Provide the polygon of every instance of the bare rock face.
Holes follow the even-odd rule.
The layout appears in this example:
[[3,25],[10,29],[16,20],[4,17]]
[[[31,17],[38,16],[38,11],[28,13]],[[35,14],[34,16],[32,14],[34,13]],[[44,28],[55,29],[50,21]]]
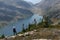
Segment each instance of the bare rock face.
[[41,14],[49,15],[50,18],[56,18],[60,19],[60,0],[42,0],[41,2],[36,4],[36,6],[42,9],[42,11],[44,11],[46,12]]

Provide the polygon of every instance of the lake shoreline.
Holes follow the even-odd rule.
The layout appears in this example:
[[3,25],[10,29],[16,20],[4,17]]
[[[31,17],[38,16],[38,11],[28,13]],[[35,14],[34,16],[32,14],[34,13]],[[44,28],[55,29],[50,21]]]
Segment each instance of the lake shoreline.
[[[36,14],[30,17],[31,18],[22,19],[19,21],[9,25],[4,27],[5,28],[0,29],[0,33],[6,35],[6,36],[10,35],[11,37],[11,33],[13,36],[12,27],[15,26],[16,26],[16,29],[18,33],[22,31],[22,24],[25,24],[24,29],[25,27],[25,29],[29,27],[27,26],[31,23],[32,25],[34,23],[34,19],[38,20],[37,21],[37,22],[41,22],[39,21],[43,18],[37,14],[36,16]],[[8,31],[9,29],[9,33]],[[9,27],[9,28],[8,29],[8,27]],[[6,30],[6,31],[5,32],[5,30]]]

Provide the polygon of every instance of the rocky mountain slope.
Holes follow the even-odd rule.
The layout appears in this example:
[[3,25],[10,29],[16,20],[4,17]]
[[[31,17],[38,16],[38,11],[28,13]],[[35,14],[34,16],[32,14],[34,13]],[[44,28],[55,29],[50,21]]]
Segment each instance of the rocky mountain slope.
[[0,1],[6,3],[4,4],[10,5],[21,8],[23,7],[26,8],[31,8],[33,4],[31,4],[25,1],[21,0],[0,0]]
[[37,7],[43,9],[41,10],[45,12],[41,14],[49,15],[50,18],[56,18],[60,19],[60,0],[42,0],[41,2],[36,4]]
[[28,3],[29,2],[26,2],[22,0],[0,0],[0,23],[3,22],[9,22],[13,20],[13,21],[21,18],[26,18],[32,16],[34,14],[29,10],[28,9],[28,8],[32,8],[33,5]]
[[33,11],[32,13],[29,9],[31,9],[33,5],[34,4],[31,4],[23,0],[0,0],[0,25],[4,25],[10,23],[8,22],[13,22],[14,20],[14,22],[18,20],[18,19],[25,18],[29,17],[33,15]]

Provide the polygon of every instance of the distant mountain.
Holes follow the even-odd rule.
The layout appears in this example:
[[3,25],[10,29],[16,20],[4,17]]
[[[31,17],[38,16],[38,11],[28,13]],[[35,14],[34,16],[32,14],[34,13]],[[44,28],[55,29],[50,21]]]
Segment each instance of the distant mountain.
[[0,0],[0,1],[6,3],[4,4],[15,6],[21,8],[21,7],[28,8],[32,8],[32,6],[34,6],[29,3],[25,1],[21,0]]
[[23,18],[25,18],[29,17],[33,15],[33,11],[32,13],[29,9],[30,9],[34,6],[29,3],[21,0],[0,0],[0,24],[2,20],[3,23],[4,21],[9,22],[13,20],[13,21],[16,20]]
[[60,0],[42,0],[41,2],[36,4],[35,6],[41,9],[43,9],[41,10],[45,12],[43,13],[41,13],[47,15],[51,18],[56,18],[60,19]]
[[35,14],[40,14],[38,15],[43,16],[42,12],[43,13],[44,12],[40,9],[42,8],[39,8],[35,6],[34,5],[33,9],[30,10]]

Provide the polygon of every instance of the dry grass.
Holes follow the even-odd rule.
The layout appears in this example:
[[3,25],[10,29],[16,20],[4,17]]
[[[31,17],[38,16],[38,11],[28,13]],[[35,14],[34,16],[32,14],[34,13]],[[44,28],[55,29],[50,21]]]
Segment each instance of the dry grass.
[[[34,34],[23,36],[18,36],[18,35],[14,38],[8,38],[8,40],[26,40],[39,39],[49,39],[56,40],[60,40],[59,36],[60,38],[60,31],[57,29],[51,29],[45,28],[41,28],[39,29],[35,32],[34,33]],[[38,31],[39,30],[41,31]]]

